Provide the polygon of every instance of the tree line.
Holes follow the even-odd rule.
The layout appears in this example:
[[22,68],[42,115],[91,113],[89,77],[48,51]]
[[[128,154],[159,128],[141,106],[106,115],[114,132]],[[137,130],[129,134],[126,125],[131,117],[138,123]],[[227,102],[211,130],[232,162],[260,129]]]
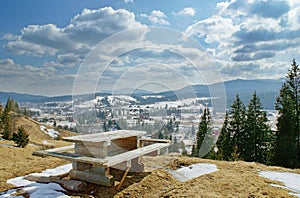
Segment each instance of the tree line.
[[[29,136],[25,128],[23,127],[18,127],[17,132],[15,132],[14,125],[14,118],[20,114],[21,112],[18,104],[14,99],[8,98],[5,107],[3,107],[0,103],[0,133],[2,134],[2,138],[8,140],[12,140],[16,143],[18,147],[25,147],[29,142]],[[26,108],[23,113],[21,114],[26,115]]]
[[213,152],[214,136],[212,133],[210,112],[208,107],[205,108],[200,121],[197,134],[197,145],[193,147],[192,154],[194,156],[225,160],[237,160],[252,161],[270,165],[275,165],[292,168],[300,168],[300,133],[299,129],[300,113],[300,71],[299,67],[294,58],[285,80],[276,99],[275,108],[278,114],[276,126],[277,130],[271,130],[267,117],[259,98],[255,91],[247,107],[237,94],[230,108],[226,113],[219,137],[216,143],[217,152]]

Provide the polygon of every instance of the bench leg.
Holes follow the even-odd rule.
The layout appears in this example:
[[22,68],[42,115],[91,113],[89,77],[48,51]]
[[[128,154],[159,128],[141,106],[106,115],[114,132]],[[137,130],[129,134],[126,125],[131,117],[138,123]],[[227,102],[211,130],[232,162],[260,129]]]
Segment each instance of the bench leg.
[[131,160],[130,162],[129,160],[128,165],[122,178],[120,182],[116,187],[116,190],[119,190],[124,182],[127,175],[131,167]]

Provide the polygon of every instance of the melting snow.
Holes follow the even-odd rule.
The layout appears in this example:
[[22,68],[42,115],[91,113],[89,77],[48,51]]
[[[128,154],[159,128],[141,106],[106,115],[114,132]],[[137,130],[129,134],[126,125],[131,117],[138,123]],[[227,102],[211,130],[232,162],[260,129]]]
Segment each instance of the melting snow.
[[216,165],[215,164],[199,163],[198,164],[194,164],[187,167],[183,167],[173,171],[174,170],[169,170],[173,177],[179,181],[184,182],[197,177],[214,172],[218,170]]
[[[300,174],[287,172],[268,171],[263,171],[258,174],[261,176],[267,178],[271,180],[275,180],[284,183],[285,187],[290,190],[294,192],[295,193],[290,193],[295,196],[300,197],[300,182],[299,184],[300,178]],[[274,186],[278,186],[279,185],[272,185]],[[281,187],[283,187],[284,186],[279,186]]]
[[54,138],[52,139],[59,137],[57,136],[61,134],[57,131],[53,129],[48,129],[44,126],[40,126],[40,128],[43,132],[47,134],[51,137]]
[[[62,193],[65,191],[59,184],[53,183],[44,184],[31,181],[24,179],[24,176],[20,177],[18,177],[7,180],[7,184],[8,183],[12,184],[19,188],[9,190],[5,192],[0,193],[0,197],[16,197],[12,195],[20,190],[22,190],[29,194],[31,198],[47,197],[47,198],[68,197],[70,197]],[[35,173],[29,175],[46,176],[55,176],[63,174],[69,172],[72,168],[72,164],[67,164],[53,169],[49,169],[45,170],[40,173]],[[23,196],[19,196],[17,197],[21,197]]]

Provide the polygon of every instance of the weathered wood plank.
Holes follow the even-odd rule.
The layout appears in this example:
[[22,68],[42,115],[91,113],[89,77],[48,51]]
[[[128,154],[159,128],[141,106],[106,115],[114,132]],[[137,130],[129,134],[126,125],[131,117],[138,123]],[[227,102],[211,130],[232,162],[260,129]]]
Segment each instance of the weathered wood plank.
[[59,184],[64,188],[69,191],[77,192],[81,192],[86,190],[87,184],[87,183],[83,181],[73,180],[56,180],[58,181],[54,181]]
[[104,175],[96,174],[93,172],[83,171],[73,170],[70,172],[70,176],[72,179],[76,179],[92,183],[100,185],[102,185],[110,187],[114,185],[114,177],[110,175],[106,176]]
[[91,157],[101,158],[105,158],[107,155],[107,142],[100,142],[91,144],[89,143],[85,144],[85,143],[78,142],[76,143],[75,144],[75,153],[82,154],[80,155]]
[[53,149],[46,150],[36,151],[33,153],[36,155],[47,156],[51,156],[60,158],[72,161],[85,163],[92,164],[97,166],[110,167],[118,164],[124,162],[137,158],[144,155],[161,149],[169,146],[169,143],[154,143],[154,144],[143,147],[113,156],[111,156],[104,158],[99,158],[83,156],[79,154],[73,153],[64,153],[54,152],[50,152],[48,151]]
[[132,136],[134,137],[123,138],[112,140],[110,145],[107,148],[107,156],[112,156],[120,154],[128,151],[133,150],[137,148],[137,138],[136,136]]
[[136,136],[141,136],[147,134],[147,132],[145,131],[127,130],[119,130],[117,131],[106,132],[100,133],[88,134],[76,136],[66,137],[63,138],[63,140],[71,142],[97,142],[110,141],[115,139],[131,137]]
[[105,158],[107,161],[107,162],[103,164],[109,167],[116,165],[123,162],[128,161],[133,159],[144,155],[152,152],[169,146],[169,144],[167,143],[156,143],[151,145],[135,149],[118,155],[112,156]]
[[141,141],[139,142],[149,142],[164,143],[171,143],[171,141],[166,139],[157,139],[143,138],[138,139]]
[[75,161],[85,163],[89,163],[94,165],[103,166],[108,160],[106,159],[90,157],[88,157],[73,153],[66,153],[50,152],[42,150],[40,151],[36,151],[35,150],[34,155],[47,156],[57,157],[60,158],[72,161]]
[[[59,147],[57,148],[49,149],[46,151],[50,152],[54,152],[63,151],[74,149],[74,145],[70,145],[70,146]],[[35,153],[34,151],[33,154]]]

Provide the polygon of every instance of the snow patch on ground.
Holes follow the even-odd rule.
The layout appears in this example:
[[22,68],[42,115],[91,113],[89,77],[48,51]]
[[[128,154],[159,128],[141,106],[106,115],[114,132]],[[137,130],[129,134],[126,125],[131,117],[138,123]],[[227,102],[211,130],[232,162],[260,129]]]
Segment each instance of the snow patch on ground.
[[[0,193],[0,197],[16,197],[12,195],[18,192],[16,191],[22,190],[29,194],[31,198],[35,198],[45,197],[49,198],[66,197],[70,197],[62,193],[65,191],[59,184],[53,183],[44,184],[31,181],[24,179],[24,176],[20,177],[18,177],[7,180],[7,183],[14,185],[19,188],[9,190],[5,192]],[[55,176],[67,173],[72,169],[72,164],[67,164],[53,169],[49,169],[45,170],[40,173],[33,173],[29,175],[42,176]],[[17,196],[20,197],[22,196]]]
[[185,182],[194,178],[196,178],[200,176],[214,172],[218,170],[216,165],[215,164],[201,163],[197,163],[199,164],[194,164],[187,167],[183,167],[176,170],[169,170],[169,172],[173,177],[179,181],[184,182]]
[[263,171],[259,173],[259,176],[264,177],[271,180],[275,180],[284,183],[285,186],[281,186],[273,184],[272,186],[287,188],[295,193],[289,193],[295,196],[300,197],[300,182],[299,184],[300,178],[300,174],[287,172],[269,171]]
[[44,126],[40,126],[41,131],[42,131],[47,134],[54,139],[58,137],[60,134],[59,132],[53,129],[49,129]]

